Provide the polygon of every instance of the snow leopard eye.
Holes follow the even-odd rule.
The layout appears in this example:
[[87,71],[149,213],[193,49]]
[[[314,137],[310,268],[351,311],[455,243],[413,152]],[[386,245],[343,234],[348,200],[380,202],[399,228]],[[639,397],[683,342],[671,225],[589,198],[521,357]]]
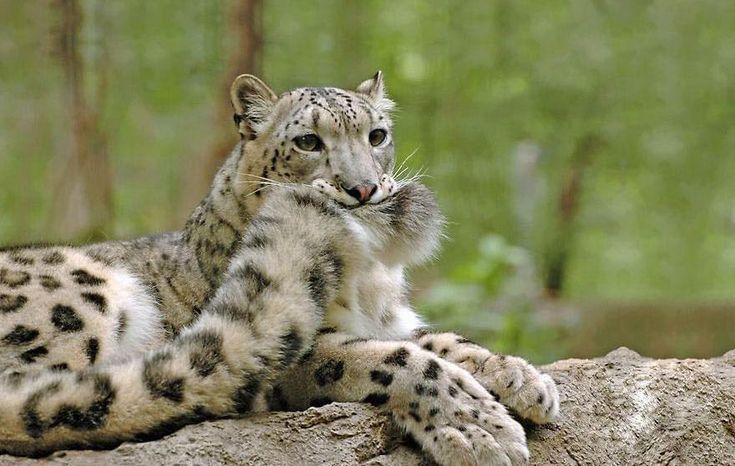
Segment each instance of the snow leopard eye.
[[386,130],[381,129],[374,129],[369,134],[369,141],[372,146],[377,146],[384,142],[387,136]]
[[322,150],[323,146],[323,142],[317,135],[313,134],[308,134],[301,136],[297,137],[293,140],[297,147],[303,151],[310,152],[318,152]]

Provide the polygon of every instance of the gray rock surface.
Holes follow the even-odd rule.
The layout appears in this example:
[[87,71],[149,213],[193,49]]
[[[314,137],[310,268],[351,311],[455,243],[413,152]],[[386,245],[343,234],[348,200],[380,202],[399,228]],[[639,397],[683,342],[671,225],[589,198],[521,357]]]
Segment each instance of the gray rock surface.
[[[651,360],[622,347],[602,358],[591,360],[562,360],[544,367],[559,384],[562,401],[560,419],[552,425],[527,427],[532,464],[588,465],[603,464],[735,465],[735,350],[719,358],[704,360]],[[413,448],[400,440],[388,418],[369,406],[348,403],[330,405],[301,412],[263,414],[242,419],[222,420],[189,426],[161,440],[136,444],[128,443],[109,451],[67,451],[39,460],[0,456],[0,466],[20,465],[33,466],[52,464],[87,465],[204,465],[227,464],[256,465],[425,465],[432,464]]]

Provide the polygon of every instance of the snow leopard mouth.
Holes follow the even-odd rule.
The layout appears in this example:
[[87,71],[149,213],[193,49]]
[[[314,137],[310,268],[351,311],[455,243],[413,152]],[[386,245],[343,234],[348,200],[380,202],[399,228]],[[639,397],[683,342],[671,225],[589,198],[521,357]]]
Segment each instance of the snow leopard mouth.
[[397,184],[391,175],[384,174],[381,178],[379,184],[374,190],[369,197],[360,199],[352,193],[340,186],[336,183],[322,179],[316,179],[310,185],[345,207],[352,209],[364,206],[380,204],[394,195],[397,190]]

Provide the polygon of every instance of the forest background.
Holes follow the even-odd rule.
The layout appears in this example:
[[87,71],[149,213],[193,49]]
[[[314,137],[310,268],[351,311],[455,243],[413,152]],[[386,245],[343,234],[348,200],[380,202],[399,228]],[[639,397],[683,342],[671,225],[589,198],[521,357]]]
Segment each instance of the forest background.
[[735,347],[735,25],[735,2],[711,0],[483,1],[360,1],[230,0],[204,1],[0,0],[0,244],[60,241],[76,243],[137,236],[179,228],[206,189],[218,164],[237,140],[226,90],[239,72],[257,73],[279,91],[306,85],[353,87],[382,68],[391,95],[399,104],[395,128],[398,158],[435,191],[448,220],[443,250],[434,263],[412,272],[416,305],[436,326],[461,332],[496,350],[521,354],[539,363],[570,356],[593,357],[623,344],[652,357],[706,357]]

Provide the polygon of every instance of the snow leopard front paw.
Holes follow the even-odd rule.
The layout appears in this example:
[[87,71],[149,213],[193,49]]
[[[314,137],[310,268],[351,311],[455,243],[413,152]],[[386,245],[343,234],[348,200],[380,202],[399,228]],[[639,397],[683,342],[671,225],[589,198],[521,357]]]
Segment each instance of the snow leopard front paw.
[[555,419],[559,410],[559,394],[555,383],[549,375],[542,373],[522,358],[495,354],[455,334],[435,334],[422,337],[419,342],[423,347],[437,352],[444,358],[461,366],[474,376],[477,381],[498,398],[501,403],[514,411],[521,417],[538,424],[548,423]]
[[527,464],[529,456],[523,429],[491,395],[466,371],[458,366],[428,355],[422,374],[413,380],[422,380],[414,385],[407,403],[393,408],[393,416],[397,423],[408,431],[423,448],[430,453],[439,464],[448,466],[521,465]]

